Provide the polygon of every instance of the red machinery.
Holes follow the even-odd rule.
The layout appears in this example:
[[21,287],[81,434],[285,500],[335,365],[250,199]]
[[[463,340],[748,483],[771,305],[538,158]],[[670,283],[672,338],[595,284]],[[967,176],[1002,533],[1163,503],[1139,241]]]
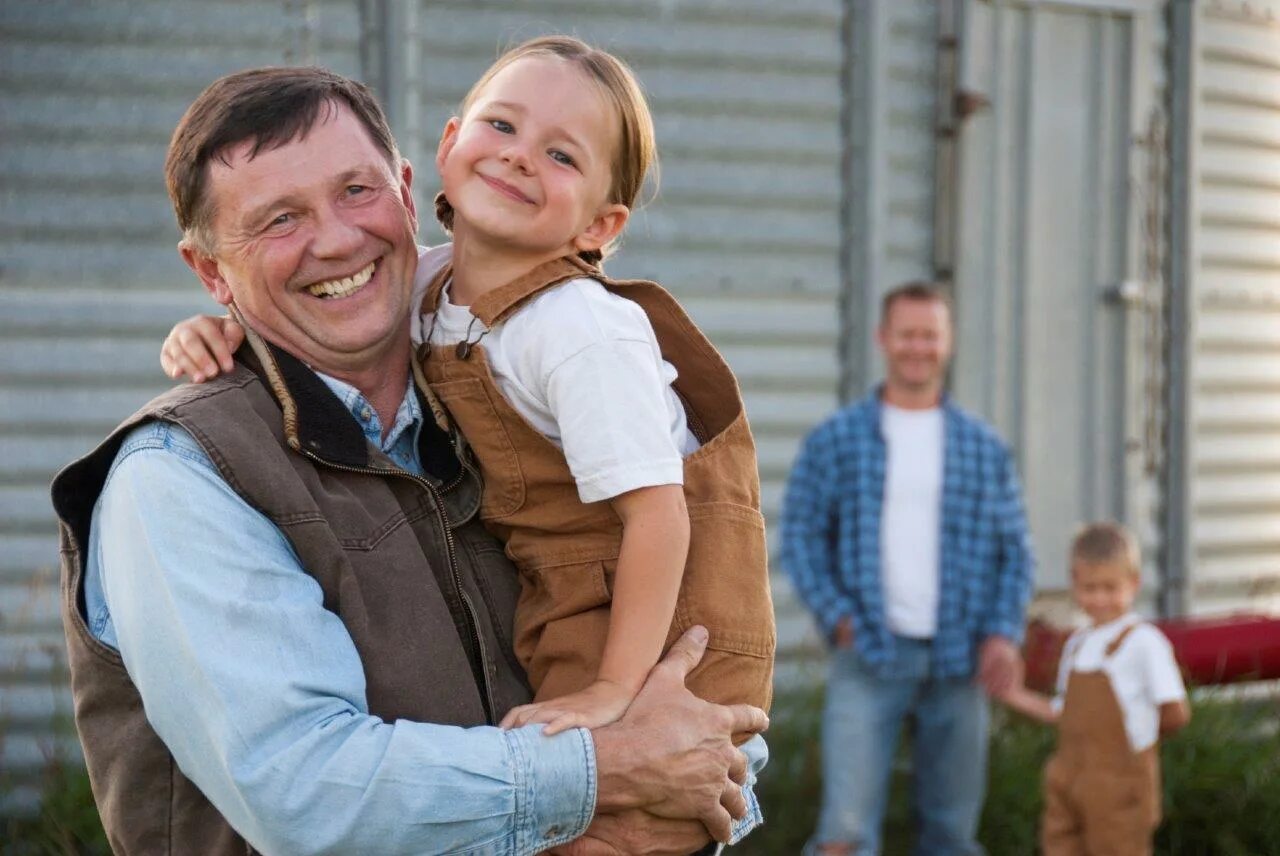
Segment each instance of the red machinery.
[[[1255,680],[1280,679],[1280,618],[1257,615],[1234,615],[1230,616],[1163,620],[1153,622],[1171,641],[1177,659],[1189,683],[1196,685],[1209,685]],[[1072,631],[1034,620],[1028,626],[1024,648],[1027,685],[1045,692],[1053,692],[1061,650]]]

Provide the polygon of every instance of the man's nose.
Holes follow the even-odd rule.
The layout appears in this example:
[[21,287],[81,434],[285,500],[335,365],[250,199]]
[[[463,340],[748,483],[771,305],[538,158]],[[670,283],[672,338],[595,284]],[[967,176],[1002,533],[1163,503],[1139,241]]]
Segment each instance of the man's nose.
[[360,249],[364,239],[363,230],[355,223],[351,221],[345,212],[335,209],[330,209],[317,214],[311,245],[311,253],[318,258],[347,257]]

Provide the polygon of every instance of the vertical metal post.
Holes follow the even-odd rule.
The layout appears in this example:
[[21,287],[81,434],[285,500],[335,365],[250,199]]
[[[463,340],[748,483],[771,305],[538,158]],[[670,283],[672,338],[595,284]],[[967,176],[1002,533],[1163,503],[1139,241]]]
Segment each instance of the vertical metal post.
[[[859,0],[845,0],[842,4],[840,92],[840,177],[841,189],[839,213],[839,287],[840,334],[838,344],[839,375],[837,394],[842,404],[860,394],[867,383],[866,342],[871,330],[867,318],[871,303],[870,294],[874,286],[868,281],[866,259],[870,247],[864,226],[870,218],[866,215],[871,202],[856,153],[861,151],[864,166],[870,154],[859,143],[867,132],[866,123],[871,85],[869,64],[861,49],[869,41],[861,30],[866,27],[874,6]],[[861,102],[863,122],[859,123],[858,108]]]
[[938,11],[935,147],[934,161],[933,278],[949,285],[954,281],[956,261],[956,241],[958,140],[962,118],[956,108],[959,89],[961,14],[958,0],[938,0]]
[[362,72],[366,81],[377,93],[400,147],[402,155],[419,167],[423,148],[420,96],[423,84],[419,42],[418,11],[419,0],[361,0],[360,8],[362,25],[361,54]]
[[314,65],[318,60],[318,11],[311,0],[284,0],[284,9],[287,17],[296,19],[289,42],[285,44],[284,63],[291,65]]
[[1192,489],[1190,484],[1192,407],[1190,366],[1194,319],[1194,185],[1196,31],[1194,0],[1172,0],[1168,7],[1170,40],[1169,53],[1169,105],[1168,236],[1165,359],[1166,370],[1165,469],[1162,494],[1162,546],[1159,564],[1161,576],[1158,594],[1159,611],[1166,617],[1184,614],[1188,607],[1188,582],[1191,561]]

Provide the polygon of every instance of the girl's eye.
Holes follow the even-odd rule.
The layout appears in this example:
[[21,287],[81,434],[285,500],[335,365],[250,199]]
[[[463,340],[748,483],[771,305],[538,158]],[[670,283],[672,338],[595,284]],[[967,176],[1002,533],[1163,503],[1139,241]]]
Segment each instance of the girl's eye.
[[514,127],[511,123],[498,119],[493,119],[488,122],[494,129],[501,133],[508,134],[514,133]]
[[559,150],[551,150],[549,153],[552,159],[557,161],[559,163],[569,166],[574,166],[575,162],[571,156]]

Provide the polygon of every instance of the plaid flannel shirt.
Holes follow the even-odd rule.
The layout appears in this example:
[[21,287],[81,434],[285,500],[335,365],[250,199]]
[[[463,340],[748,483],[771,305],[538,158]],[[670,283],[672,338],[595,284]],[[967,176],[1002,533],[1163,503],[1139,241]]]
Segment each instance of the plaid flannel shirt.
[[[880,559],[881,520],[887,459],[886,443],[882,434],[880,390],[838,412],[808,435],[789,478],[782,523],[782,561],[797,591],[829,640],[841,618],[851,617],[857,653],[870,668],[887,677],[894,671],[894,636],[886,622]],[[963,677],[974,673],[978,645],[988,636],[999,635],[1021,643],[1024,611],[1032,590],[1034,562],[1015,465],[1005,445],[990,427],[944,398],[944,462],[939,563],[939,596],[937,628],[933,648],[933,674],[938,677]]]

